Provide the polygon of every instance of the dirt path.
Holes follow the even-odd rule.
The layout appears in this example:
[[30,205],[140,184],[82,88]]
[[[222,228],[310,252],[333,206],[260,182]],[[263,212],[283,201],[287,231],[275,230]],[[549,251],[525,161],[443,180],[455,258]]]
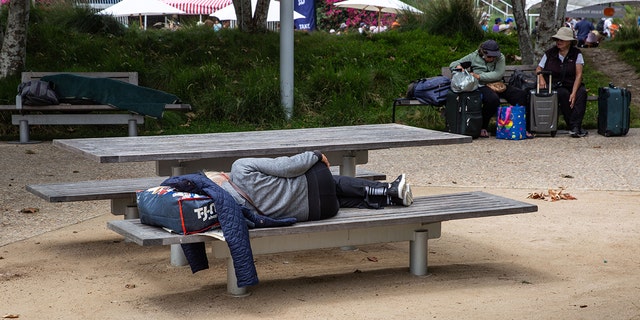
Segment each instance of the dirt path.
[[637,107],[640,106],[640,75],[636,73],[634,68],[618,58],[617,54],[611,50],[598,47],[599,48],[585,48],[581,49],[582,52],[587,64],[593,67],[600,72],[608,76],[614,84],[619,87],[625,87],[631,91],[632,101],[632,105]]

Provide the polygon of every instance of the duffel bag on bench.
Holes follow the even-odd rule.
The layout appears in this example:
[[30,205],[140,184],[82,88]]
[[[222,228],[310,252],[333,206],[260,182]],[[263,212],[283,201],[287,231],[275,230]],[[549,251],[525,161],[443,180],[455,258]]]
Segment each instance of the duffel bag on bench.
[[419,79],[409,84],[407,92],[407,98],[416,99],[425,104],[436,106],[443,106],[446,102],[447,92],[449,91],[451,82],[450,79],[444,76],[437,76],[435,77]]
[[27,105],[35,106],[58,105],[59,101],[53,85],[51,82],[38,80],[31,80],[26,82],[21,83],[18,88],[18,94],[21,96],[22,104]]
[[166,186],[160,186],[137,192],[137,201],[139,214],[141,223],[165,228],[172,232],[180,234],[191,234],[203,232],[219,227],[218,218],[214,202],[210,197],[198,194],[178,191],[173,188]]

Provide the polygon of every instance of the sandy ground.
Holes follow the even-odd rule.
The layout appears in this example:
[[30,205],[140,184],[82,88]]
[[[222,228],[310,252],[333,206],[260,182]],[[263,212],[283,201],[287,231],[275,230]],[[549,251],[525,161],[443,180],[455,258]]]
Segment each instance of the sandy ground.
[[[119,165],[97,164],[54,148],[50,143],[23,145],[0,143],[1,164],[0,208],[0,316],[16,316],[20,319],[206,319],[211,318],[274,319],[640,319],[640,214],[639,129],[633,129],[626,138],[604,138],[592,130],[586,139],[572,139],[566,135],[522,141],[479,140],[463,145],[371,151],[369,168],[394,176],[401,171],[407,172],[417,195],[480,190],[538,204],[539,213],[444,222],[441,238],[429,241],[429,276],[417,277],[408,272],[409,245],[405,242],[361,247],[354,251],[333,249],[255,256],[261,283],[250,289],[252,295],[243,299],[227,296],[225,261],[212,260],[210,269],[193,275],[187,267],[171,267],[168,247],[143,247],[122,241],[120,236],[106,229],[106,221],[122,218],[110,215],[108,201],[73,203],[47,203],[23,190],[29,184],[153,175],[153,163]],[[561,186],[578,199],[553,202],[527,199],[527,194]],[[36,213],[21,212],[25,208],[38,208]]]

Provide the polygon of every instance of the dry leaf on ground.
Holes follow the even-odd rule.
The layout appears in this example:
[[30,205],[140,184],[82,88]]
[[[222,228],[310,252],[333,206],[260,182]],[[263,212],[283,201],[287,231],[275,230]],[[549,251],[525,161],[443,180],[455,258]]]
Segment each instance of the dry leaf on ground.
[[529,194],[526,198],[532,199],[536,199],[549,201],[554,202],[552,201],[565,200],[577,200],[577,198],[568,193],[564,192],[565,188],[563,186],[558,189],[548,189],[548,193],[540,192],[534,192]]

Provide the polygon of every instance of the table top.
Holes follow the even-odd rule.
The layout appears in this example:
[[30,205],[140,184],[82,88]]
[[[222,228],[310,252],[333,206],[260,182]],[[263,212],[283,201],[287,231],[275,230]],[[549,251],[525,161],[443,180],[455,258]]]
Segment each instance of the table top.
[[298,153],[311,150],[319,150],[323,152],[355,151],[420,146],[469,143],[473,140],[467,136],[391,123],[382,124],[278,130],[196,134],[105,138],[63,139],[54,140],[52,145],[89,158],[100,163],[115,163],[149,161],[187,160],[268,156]]

